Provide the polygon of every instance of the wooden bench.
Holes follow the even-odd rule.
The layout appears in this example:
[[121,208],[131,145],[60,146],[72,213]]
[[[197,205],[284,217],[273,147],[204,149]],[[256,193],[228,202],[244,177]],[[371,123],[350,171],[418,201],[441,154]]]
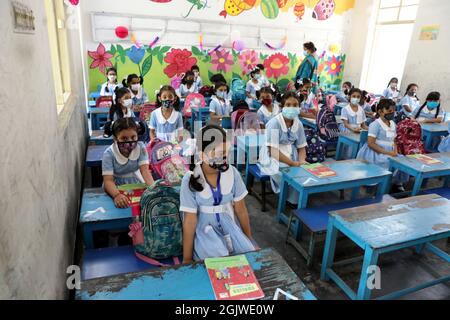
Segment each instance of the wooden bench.
[[436,194],[442,197],[450,200],[450,188],[440,188],[438,189],[434,189],[426,190],[421,193],[425,194]]
[[[297,210],[292,212],[289,220],[287,233],[286,242],[294,246],[305,258],[307,262],[307,266],[310,267],[314,260],[314,255],[316,243],[319,237],[320,236],[325,234],[327,229],[329,214],[329,212],[367,205],[381,203],[395,199],[390,196],[386,195],[374,198],[343,202],[335,204]],[[310,236],[308,249],[306,249],[290,235],[291,227],[294,218],[298,219],[299,223],[298,230],[298,236],[301,237],[302,224],[310,231]]]

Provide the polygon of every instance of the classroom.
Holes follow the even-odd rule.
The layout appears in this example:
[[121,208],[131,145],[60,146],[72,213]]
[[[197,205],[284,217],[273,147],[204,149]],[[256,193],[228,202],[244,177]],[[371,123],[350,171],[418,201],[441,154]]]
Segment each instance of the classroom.
[[[213,316],[211,305],[182,304],[187,300],[297,300],[302,303],[336,300],[450,300],[450,46],[450,1],[432,0],[0,0],[0,22],[3,38],[0,53],[0,108],[5,122],[0,128],[5,144],[0,163],[0,300],[67,300],[77,303],[90,300],[179,300],[175,314]],[[236,313],[267,314],[266,308],[253,301],[251,305],[228,309]]]

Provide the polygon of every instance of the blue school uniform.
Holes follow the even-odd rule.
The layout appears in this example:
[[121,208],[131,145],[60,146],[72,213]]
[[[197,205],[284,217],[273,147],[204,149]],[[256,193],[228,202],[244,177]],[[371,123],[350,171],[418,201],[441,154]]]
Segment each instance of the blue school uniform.
[[250,79],[247,83],[246,88],[246,92],[250,94],[252,97],[253,98],[249,98],[247,97],[245,101],[246,101],[250,109],[253,109],[253,100],[256,100],[256,92],[260,90],[261,90],[260,82],[256,83],[255,83],[251,80]]
[[[123,115],[123,118],[134,118],[135,116],[134,112],[133,112],[130,107],[128,110],[127,108],[127,112]],[[118,114],[116,113],[114,113],[112,121],[118,121],[116,120],[120,119]]]
[[115,96],[115,94],[114,93],[117,88],[122,88],[123,86],[123,85],[119,83],[113,84],[109,84],[111,83],[107,82],[103,84],[100,91],[100,96]]
[[[376,144],[382,148],[387,151],[393,151],[394,149],[396,135],[396,127],[395,123],[391,120],[389,128],[381,119],[378,119],[371,124],[370,123],[368,136],[376,139]],[[357,155],[357,159],[366,161],[370,163],[378,165],[388,170],[389,168],[389,160],[390,156],[383,154],[377,152],[369,147],[367,142],[361,149]],[[409,176],[401,172],[398,171],[393,174],[393,182],[396,184],[401,184],[405,183],[409,180]]]
[[270,82],[269,81],[265,75],[261,75],[261,78],[257,81],[259,81],[259,84],[261,88],[270,86]]
[[141,105],[147,102],[148,100],[148,96],[147,94],[141,86],[136,94],[134,94],[131,89],[130,89],[132,101],[133,101],[132,106]]
[[[442,140],[438,147],[438,151],[441,153],[448,152],[450,152],[450,135],[449,136],[448,136]],[[448,129],[449,135],[450,133],[450,121],[448,124]]]
[[[280,168],[285,168],[289,166],[271,157],[269,153],[269,147],[277,148],[282,153],[294,161],[299,161],[298,153],[298,149],[305,148],[307,144],[303,126],[298,118],[295,119],[291,128],[288,128],[282,114],[279,114],[269,121],[266,126],[266,144],[261,148],[259,160],[258,164],[262,173],[270,176],[272,188],[275,193],[279,193],[281,178]],[[288,201],[294,204],[298,203],[299,193],[290,187],[288,198]]]
[[145,182],[139,170],[140,166],[149,164],[149,158],[145,146],[142,142],[138,142],[137,146],[130,154],[128,158],[122,155],[119,150],[117,143],[116,142],[104,151],[102,162],[102,176],[113,176],[116,186],[127,184],[143,183]]
[[[341,118],[343,120],[347,120],[349,125],[354,129],[359,128],[367,121],[366,115],[364,109],[360,106],[358,106],[358,111],[356,112],[353,111],[350,104],[342,109]],[[343,159],[351,159],[351,149],[348,145],[344,145],[343,150]],[[340,132],[345,133],[351,133],[352,131],[345,127],[344,123],[340,123],[339,128]]]
[[301,103],[300,107],[302,111],[307,112],[314,108],[313,101],[315,97],[315,94],[311,92],[308,96],[306,100]]
[[391,99],[394,100],[399,98],[399,96],[400,92],[397,90],[393,90],[389,87],[383,91],[383,92],[382,96],[387,99]]
[[189,94],[194,93],[198,93],[199,88],[197,86],[195,82],[190,86],[192,87],[188,88],[186,84],[182,84],[178,90],[178,95],[179,93],[180,98],[184,98],[188,96]]
[[232,111],[232,106],[230,100],[226,99],[223,101],[220,100],[214,95],[211,100],[209,108],[210,112],[214,112],[216,115],[221,116],[226,116],[226,117],[230,116],[230,115]]
[[198,90],[200,90],[203,86],[203,82],[201,77],[199,75],[195,81],[195,84]]
[[[430,110],[425,106],[421,111],[421,106],[417,106],[414,110],[413,108],[412,116],[418,120],[419,121],[427,120],[432,119],[443,119],[444,117],[444,111],[442,105],[439,109],[439,113],[437,113],[437,109]],[[419,113],[420,110],[420,115]]]
[[161,140],[173,143],[177,141],[178,135],[178,131],[183,129],[183,122],[181,113],[173,109],[172,108],[172,113],[169,119],[165,119],[162,113],[162,108],[159,108],[152,112],[149,123],[149,128],[155,130],[157,138],[161,139]]
[[[193,258],[196,260],[201,260],[212,257],[220,257],[244,253],[255,250],[255,247],[251,240],[245,235],[234,212],[233,204],[244,199],[248,193],[239,172],[232,166],[225,172],[220,174],[219,188],[215,189],[216,197],[214,196],[213,191],[205,178],[200,164],[197,164],[192,172],[188,172],[184,177],[182,181],[180,197],[180,210],[185,214],[197,214],[197,223],[194,240],[194,250]],[[192,174],[196,177],[200,177],[199,181],[203,186],[203,191],[199,192],[193,191],[189,186],[189,181]],[[229,236],[231,247],[226,239]]]
[[349,101],[346,94],[342,91],[339,92],[335,95],[338,103],[348,103]]
[[264,105],[262,105],[260,109],[257,111],[257,115],[260,122],[262,124],[266,127],[267,123],[281,112],[281,110],[278,104],[279,103],[274,102],[273,105],[272,112],[269,112],[266,106]]
[[400,105],[402,109],[401,109],[404,114],[408,116],[411,116],[412,113],[408,112],[404,107],[406,105],[410,107],[413,112],[417,107],[420,107],[420,103],[418,99],[416,97],[412,97],[408,95],[405,95],[401,100],[399,104]]

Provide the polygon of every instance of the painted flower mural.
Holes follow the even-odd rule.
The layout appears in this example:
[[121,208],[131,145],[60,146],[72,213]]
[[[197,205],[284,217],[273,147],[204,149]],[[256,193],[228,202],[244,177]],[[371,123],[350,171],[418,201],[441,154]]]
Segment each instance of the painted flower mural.
[[254,50],[248,50],[241,52],[239,56],[238,57],[238,61],[240,66],[242,70],[242,75],[247,74],[254,69],[259,62],[259,57],[258,53]]
[[170,78],[185,72],[191,69],[191,67],[197,63],[197,59],[194,57],[192,57],[192,52],[186,49],[173,49],[165,56],[164,60],[168,65],[163,72]]
[[112,62],[108,59],[112,59],[113,55],[107,52],[103,44],[101,42],[98,46],[96,51],[88,51],[88,55],[94,60],[90,66],[91,69],[95,69],[97,68],[104,74],[105,74],[106,68],[114,67],[113,66]]
[[266,73],[269,78],[273,78],[277,79],[281,77],[283,75],[287,75],[289,71],[289,58],[284,55],[280,53],[276,53],[267,58],[264,62],[264,66],[266,70]]
[[224,49],[220,49],[215,51],[210,54],[211,58],[211,64],[212,70],[218,71],[221,72],[229,72],[231,69],[234,63],[233,54],[229,51]]
[[139,65],[143,59],[145,55],[145,49],[141,48],[140,49],[135,46],[132,46],[131,48],[126,54],[133,63]]
[[331,77],[335,77],[339,75],[341,71],[342,65],[342,61],[340,56],[337,57],[333,55],[334,56],[329,57],[325,64],[326,64],[325,69],[325,70]]

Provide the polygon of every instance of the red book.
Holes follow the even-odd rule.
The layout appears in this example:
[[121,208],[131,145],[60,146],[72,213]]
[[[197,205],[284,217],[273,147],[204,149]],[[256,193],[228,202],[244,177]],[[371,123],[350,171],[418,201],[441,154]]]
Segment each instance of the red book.
[[264,294],[245,255],[241,255],[237,256],[234,256],[218,258],[209,258],[205,259],[205,264],[214,292],[216,300],[253,300],[263,298]]
[[319,178],[324,178],[333,177],[337,176],[337,173],[326,166],[322,164],[318,163],[314,164],[303,165],[302,168]]
[[133,217],[141,215],[140,214],[140,200],[142,195],[145,191],[147,189],[147,185],[145,184],[127,184],[129,185],[124,185],[118,186],[118,190],[129,198]]

